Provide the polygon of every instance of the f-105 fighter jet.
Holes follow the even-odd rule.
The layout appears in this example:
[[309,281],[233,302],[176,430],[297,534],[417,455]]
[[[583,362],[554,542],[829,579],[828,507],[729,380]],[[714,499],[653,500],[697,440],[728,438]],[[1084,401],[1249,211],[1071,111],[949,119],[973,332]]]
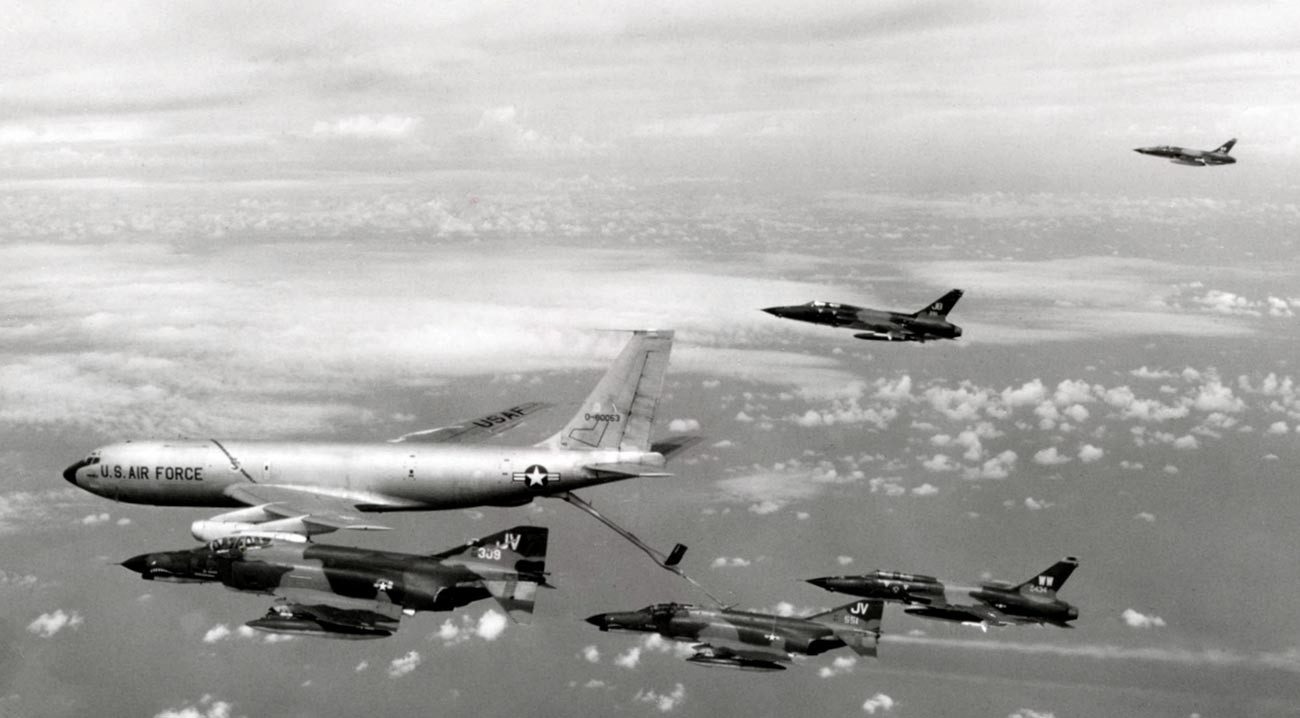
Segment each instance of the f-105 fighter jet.
[[875,600],[859,600],[830,611],[800,618],[674,603],[656,604],[637,611],[598,614],[585,619],[603,631],[615,630],[657,633],[667,638],[692,643],[696,653],[685,660],[700,665],[720,666],[753,671],[784,671],[783,663],[790,663],[794,653],[814,656],[846,645],[859,655],[876,657],[883,603]]
[[976,586],[965,586],[942,581],[932,576],[886,571],[877,571],[863,575],[825,577],[810,579],[809,583],[830,591],[905,604],[905,613],[927,618],[980,625],[1046,624],[1067,628],[1079,615],[1077,607],[1057,598],[1056,594],[1080,563],[1073,557],[1066,557],[1024,583],[1016,584],[999,581],[983,582]]
[[547,587],[545,569],[548,529],[540,527],[518,526],[452,549],[427,556],[310,543],[298,535],[247,534],[217,539],[201,548],[142,554],[121,563],[147,580],[181,583],[219,582],[234,590],[273,595],[278,600],[263,618],[246,623],[261,631],[351,639],[383,638],[396,632],[401,615],[413,615],[418,611],[448,611],[491,596],[516,622],[527,623],[531,617],[537,587]]
[[1237,140],[1233,138],[1211,151],[1190,149],[1174,146],[1157,146],[1141,148],[1137,148],[1133,151],[1143,154],[1160,157],[1169,158],[1172,163],[1191,166],[1208,166],[1232,164],[1237,160],[1229,155]]
[[964,293],[962,289],[954,289],[923,309],[911,314],[860,307],[832,302],[814,301],[799,305],[770,307],[761,310],[778,317],[817,324],[860,330],[854,337],[859,339],[877,341],[920,342],[942,339],[956,339],[962,335],[962,328],[945,320],[947,315]]

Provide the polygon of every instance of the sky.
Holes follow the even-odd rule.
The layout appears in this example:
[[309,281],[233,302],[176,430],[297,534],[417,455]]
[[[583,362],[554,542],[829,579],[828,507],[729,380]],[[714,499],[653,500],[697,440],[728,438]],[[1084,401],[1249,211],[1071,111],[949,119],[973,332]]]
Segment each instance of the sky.
[[[1300,342],[1300,172],[1300,10],[1282,3],[885,3],[312,3],[17,3],[0,30],[0,529],[0,717],[112,715],[220,718],[432,711],[442,715],[968,715],[992,717],[1294,715],[1300,714],[1296,464],[1300,406],[1294,357]],[[708,600],[590,519],[562,503],[396,516],[392,533],[323,539],[397,551],[432,552],[524,522],[551,527],[551,581],[531,626],[512,625],[487,603],[404,619],[400,633],[382,641],[269,640],[240,629],[270,602],[210,586],[144,584],[116,563],[141,552],[192,547],[189,523],[217,511],[119,505],[67,486],[58,473],[96,446],[129,438],[207,437],[376,442],[534,400],[558,405],[501,440],[532,443],[561,427],[626,339],[614,329],[677,329],[656,435],[693,429],[708,440],[672,465],[676,476],[595,487],[585,498],[657,546],[689,544],[685,569],[728,603],[796,615],[842,603],[800,579],[885,568],[963,580],[1024,580],[1066,554],[1082,563],[1060,596],[1081,608],[1075,629],[978,629],[924,621],[887,607],[879,660],[831,652],[775,676],[698,668],[667,641],[594,631],[581,617],[659,602]],[[961,340],[922,346],[883,345],[765,315],[758,308],[820,299],[913,312],[955,286],[967,292],[949,318],[965,328]],[[1156,143],[1210,149],[1234,136],[1237,165],[1192,169],[1131,152]]]

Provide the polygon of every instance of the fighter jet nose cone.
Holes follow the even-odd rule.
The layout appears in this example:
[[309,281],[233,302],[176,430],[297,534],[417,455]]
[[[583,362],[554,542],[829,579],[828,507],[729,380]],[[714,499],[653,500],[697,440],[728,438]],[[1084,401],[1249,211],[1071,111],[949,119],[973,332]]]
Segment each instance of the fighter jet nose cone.
[[597,627],[603,631],[608,631],[608,621],[605,614],[596,614],[585,619],[586,622]]
[[806,582],[819,588],[827,589],[828,579],[824,577],[818,577],[820,578],[808,579],[807,578]]
[[120,565],[134,572],[148,577],[146,573],[148,562],[148,554],[142,554],[123,561]]
[[782,316],[781,307],[770,307],[768,308],[763,308],[761,311],[765,312],[774,316]]

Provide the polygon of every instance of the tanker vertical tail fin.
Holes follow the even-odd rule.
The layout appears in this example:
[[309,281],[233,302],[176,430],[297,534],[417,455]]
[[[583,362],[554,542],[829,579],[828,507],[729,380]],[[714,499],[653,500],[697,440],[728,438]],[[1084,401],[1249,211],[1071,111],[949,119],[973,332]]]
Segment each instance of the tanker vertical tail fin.
[[571,450],[619,449],[629,451],[650,451],[650,434],[668,363],[674,332],[668,331],[638,330],[633,336],[574,416],[561,431],[547,440],[542,445]]

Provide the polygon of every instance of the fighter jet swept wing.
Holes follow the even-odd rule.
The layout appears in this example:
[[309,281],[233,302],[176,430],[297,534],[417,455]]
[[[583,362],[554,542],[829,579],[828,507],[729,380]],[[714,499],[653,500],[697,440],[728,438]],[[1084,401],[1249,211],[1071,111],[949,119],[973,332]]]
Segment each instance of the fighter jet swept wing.
[[508,409],[490,414],[480,418],[448,426],[435,428],[406,434],[391,441],[390,443],[416,442],[425,443],[472,443],[485,440],[515,427],[522,423],[527,416],[551,407],[551,403],[529,402]]

